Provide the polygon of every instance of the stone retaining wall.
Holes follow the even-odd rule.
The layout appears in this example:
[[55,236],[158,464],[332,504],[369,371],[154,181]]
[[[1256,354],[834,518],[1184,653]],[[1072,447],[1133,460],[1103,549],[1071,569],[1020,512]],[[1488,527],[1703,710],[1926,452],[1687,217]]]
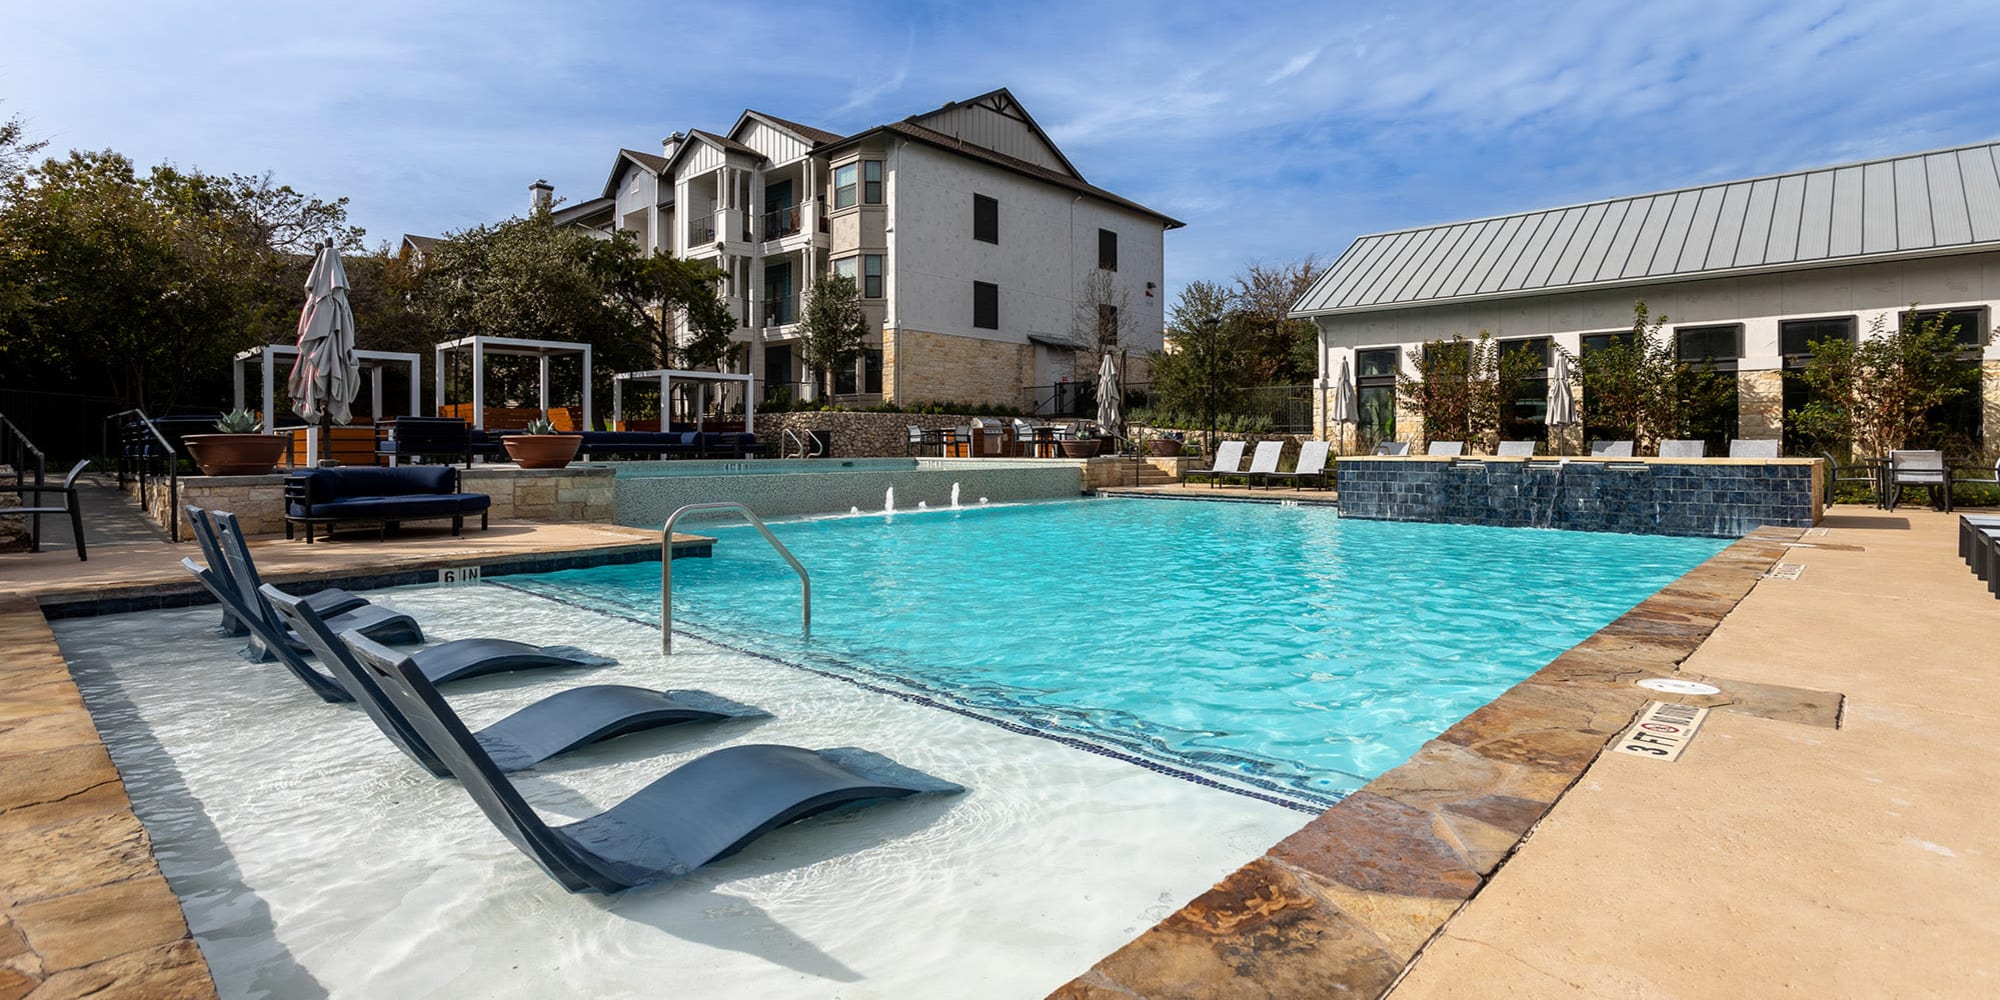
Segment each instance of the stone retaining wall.
[[[490,520],[614,523],[615,471],[599,464],[556,470],[525,470],[509,465],[490,465],[460,471],[462,490],[491,495]],[[178,520],[181,541],[193,540],[183,508],[188,505],[233,512],[252,536],[284,532],[283,473],[262,476],[188,477],[180,480],[179,506],[171,504],[166,482],[148,484],[147,514],[165,529],[172,529],[170,517]]]
[[[32,543],[32,530],[27,516],[13,517],[0,517],[0,552],[28,551]],[[12,492],[0,492],[0,510],[21,506],[21,496]],[[18,477],[12,466],[0,465],[0,484],[9,487],[14,486]]]
[[900,457],[909,455],[907,430],[911,425],[930,430],[946,430],[966,425],[972,418],[968,415],[892,413],[853,411],[802,411],[757,415],[757,438],[771,448],[772,457],[780,457],[789,446],[784,440],[783,431],[790,430],[803,438],[810,429],[830,433],[832,447],[831,458]]

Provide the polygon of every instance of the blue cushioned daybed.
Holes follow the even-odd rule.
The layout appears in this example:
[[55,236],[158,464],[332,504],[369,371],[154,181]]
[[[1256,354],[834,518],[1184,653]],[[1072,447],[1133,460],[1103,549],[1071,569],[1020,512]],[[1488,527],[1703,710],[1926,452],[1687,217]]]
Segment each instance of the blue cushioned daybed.
[[453,536],[461,534],[465,516],[478,513],[482,530],[486,530],[491,499],[487,494],[459,492],[458,470],[451,466],[404,466],[392,468],[348,467],[305,470],[286,477],[286,538],[294,537],[294,525],[305,524],[307,543],[314,542],[313,525],[346,522],[380,523],[384,537],[389,529],[407,520],[451,519]]

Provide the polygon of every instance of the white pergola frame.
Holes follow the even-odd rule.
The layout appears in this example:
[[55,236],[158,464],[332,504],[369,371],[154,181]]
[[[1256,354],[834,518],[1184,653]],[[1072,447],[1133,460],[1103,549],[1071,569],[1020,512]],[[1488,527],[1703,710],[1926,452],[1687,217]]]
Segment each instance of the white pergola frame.
[[[674,380],[698,382],[705,389],[708,383],[742,383],[744,388],[745,419],[744,426],[745,433],[754,433],[755,394],[754,389],[754,376],[749,374],[667,369],[618,373],[613,376],[614,404],[614,428],[622,419],[622,395],[625,382],[635,380],[658,380],[661,402],[661,430],[666,430],[670,423],[669,401],[671,385]],[[697,430],[702,430],[705,406],[703,398],[696,405]]]
[[[244,409],[246,392],[246,365],[253,359],[258,359],[262,378],[260,418],[266,431],[275,430],[276,366],[278,356],[291,356],[295,363],[300,351],[296,345],[272,344],[252,348],[236,354],[233,359],[234,389],[234,409]],[[420,416],[421,355],[413,353],[356,350],[355,355],[362,369],[370,376],[372,415],[378,423],[384,416],[384,369],[392,364],[406,366],[409,373],[409,403],[407,415]]]
[[538,409],[548,412],[550,357],[567,354],[582,354],[582,388],[583,430],[592,429],[594,416],[592,393],[593,348],[585,343],[548,341],[480,335],[474,335],[436,344],[434,348],[436,398],[440,413],[445,405],[446,354],[456,351],[470,351],[473,372],[472,387],[473,427],[483,430],[485,413],[484,366],[487,354],[533,356],[539,358]]

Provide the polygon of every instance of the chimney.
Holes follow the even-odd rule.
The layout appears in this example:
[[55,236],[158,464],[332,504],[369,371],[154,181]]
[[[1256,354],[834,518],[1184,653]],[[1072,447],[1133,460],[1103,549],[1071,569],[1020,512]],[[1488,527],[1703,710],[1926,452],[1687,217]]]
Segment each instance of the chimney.
[[683,143],[686,137],[683,132],[676,131],[668,137],[662,140],[662,157],[671,160]]
[[544,179],[539,179],[530,186],[531,199],[530,204],[531,214],[540,214],[552,211],[553,203],[553,187]]

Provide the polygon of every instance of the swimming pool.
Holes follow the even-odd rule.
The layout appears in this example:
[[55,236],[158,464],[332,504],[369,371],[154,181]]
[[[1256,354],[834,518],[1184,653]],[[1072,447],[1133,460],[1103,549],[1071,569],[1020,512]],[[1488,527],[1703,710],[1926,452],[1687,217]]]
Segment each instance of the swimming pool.
[[[676,623],[696,635],[798,667],[890,691],[1283,804],[1316,811],[1409,757],[1420,745],[1723,547],[1721,540],[1344,520],[1326,508],[1105,499],[787,522],[773,528],[814,574],[814,637],[800,641],[796,577],[748,528],[716,527],[714,557],[676,562]],[[658,567],[640,564],[508,578],[504,584],[633,621],[658,621]]]

